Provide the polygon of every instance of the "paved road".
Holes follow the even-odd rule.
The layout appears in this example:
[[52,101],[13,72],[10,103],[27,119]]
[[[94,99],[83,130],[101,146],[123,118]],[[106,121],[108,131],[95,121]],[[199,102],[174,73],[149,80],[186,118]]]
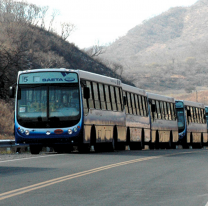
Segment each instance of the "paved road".
[[208,150],[204,149],[202,150],[164,150],[152,151],[148,150],[142,151],[123,151],[108,153],[99,153],[81,154],[77,153],[65,154],[55,154],[51,153],[34,156],[29,155],[21,156],[13,156],[10,160],[0,157],[0,206],[23,205],[27,205],[34,206],[39,205],[43,206],[48,205],[53,206],[57,205],[70,206],[86,205],[95,206],[117,205],[122,206],[130,205],[153,206],[208,206]]

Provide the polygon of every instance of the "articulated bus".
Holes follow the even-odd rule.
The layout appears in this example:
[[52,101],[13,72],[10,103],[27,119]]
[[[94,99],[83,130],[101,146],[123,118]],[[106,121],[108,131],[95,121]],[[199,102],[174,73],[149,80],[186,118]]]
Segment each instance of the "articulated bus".
[[[14,127],[15,141],[17,145],[29,145],[32,154],[38,154],[42,149],[42,147],[51,147],[57,153],[70,152],[76,148],[81,152],[87,152],[91,149],[98,151],[104,150],[111,151],[115,149],[120,150],[124,150],[125,146],[129,146],[131,150],[138,150],[143,149],[146,144],[151,149],[176,148],[176,144],[182,144],[185,149],[190,146],[200,148],[204,145],[208,145],[207,132],[207,125],[205,117],[205,108],[203,104],[185,101],[174,100],[173,98],[146,92],[145,90],[124,84],[118,79],[108,77],[80,70],[75,70],[62,68],[60,69],[39,69],[20,71],[18,74],[16,86],[10,87],[10,97],[15,97],[15,104]],[[208,120],[208,106],[206,109],[206,116]]]
[[207,126],[205,114],[205,109],[204,104],[201,103],[182,100],[176,100],[176,111],[178,119],[179,142],[181,145],[182,143],[183,148],[189,148],[190,145],[194,148],[202,148],[204,144],[205,146],[207,143]]
[[151,141],[148,148],[152,149],[167,148],[171,148],[175,149],[178,142],[178,128],[176,115],[175,110],[175,103],[174,98],[164,96],[150,93],[147,93],[148,100],[150,113],[150,121],[151,137]]
[[101,143],[108,145],[112,149],[120,147],[124,148],[126,141],[125,112],[123,102],[121,82],[120,80],[78,70],[62,69],[37,69],[33,70],[21,71],[18,74],[15,93],[15,87],[10,87],[10,97],[14,97],[16,92],[15,111],[15,126],[14,131],[16,144],[23,145],[28,143],[32,154],[38,154],[44,146],[53,147],[56,152],[70,152],[73,148],[73,146],[77,146],[80,151],[85,151],[89,150],[90,146],[94,146],[98,150]]
[[131,150],[139,149],[143,149],[145,145],[149,143],[150,141],[150,122],[148,108],[147,95],[145,91],[145,90],[134,87],[124,84],[122,84],[123,92],[123,96],[125,97],[126,101],[125,112],[126,110],[126,116],[127,138],[127,146],[128,144]]

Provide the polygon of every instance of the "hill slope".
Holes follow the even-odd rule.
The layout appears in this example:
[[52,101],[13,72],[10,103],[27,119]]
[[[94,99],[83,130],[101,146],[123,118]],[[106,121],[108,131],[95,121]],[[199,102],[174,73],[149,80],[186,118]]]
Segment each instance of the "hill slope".
[[[17,74],[18,71],[23,70],[41,68],[61,68],[80,69],[116,78],[120,78],[124,82],[131,84],[131,83],[122,78],[117,74],[103,64],[96,61],[85,53],[81,51],[75,46],[64,40],[64,38],[51,30],[47,30],[45,27],[39,26],[33,21],[38,19],[45,10],[32,4],[28,4],[24,2],[15,2],[12,0],[2,0],[0,10],[0,87],[0,99],[8,99],[8,89],[12,84],[16,82]],[[39,21],[43,21],[42,17]]]
[[138,86],[145,89],[160,91],[185,89],[186,91],[190,91],[202,86],[208,87],[208,83],[207,79],[208,75],[208,62],[207,55],[208,51],[207,47],[208,39],[208,29],[207,25],[208,19],[208,0],[199,0],[197,3],[190,7],[179,7],[173,8],[162,14],[146,21],[132,29],[128,32],[126,36],[122,37],[107,48],[106,52],[101,56],[103,60],[108,59],[118,62],[125,67],[124,75],[130,80]]

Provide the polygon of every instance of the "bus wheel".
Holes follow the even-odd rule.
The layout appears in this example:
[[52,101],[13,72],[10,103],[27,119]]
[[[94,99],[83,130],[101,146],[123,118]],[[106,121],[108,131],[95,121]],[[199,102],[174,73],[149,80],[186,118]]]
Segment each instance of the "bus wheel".
[[149,150],[154,150],[154,143],[149,143]]
[[38,146],[30,145],[30,150],[31,154],[39,154],[42,149],[42,147]]
[[117,129],[115,126],[113,130],[113,135],[111,149],[113,151],[117,149],[118,149],[117,138],[118,132],[117,134]]
[[156,134],[156,138],[155,145],[155,149],[157,149],[158,150],[160,146],[159,141],[159,133],[157,129]]
[[90,152],[90,148],[88,144],[80,144],[78,147],[78,151],[81,153],[86,153]]
[[130,144],[130,150],[142,150],[142,142],[133,142],[131,143]]

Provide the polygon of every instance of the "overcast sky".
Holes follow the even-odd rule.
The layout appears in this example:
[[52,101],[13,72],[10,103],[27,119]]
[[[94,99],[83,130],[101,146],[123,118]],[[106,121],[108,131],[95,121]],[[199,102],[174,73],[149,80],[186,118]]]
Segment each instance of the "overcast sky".
[[96,44],[98,41],[100,45],[105,45],[115,41],[115,39],[124,35],[131,29],[145,20],[155,16],[167,10],[172,7],[183,6],[189,6],[198,1],[196,0],[58,0],[54,1],[48,0],[27,0],[27,2],[35,4],[41,6],[49,6],[50,10],[57,9],[60,13],[59,18],[63,20],[60,21],[72,22],[76,27],[76,30],[71,35],[68,39],[69,42],[73,42],[77,46],[82,49],[82,48],[89,47]]

